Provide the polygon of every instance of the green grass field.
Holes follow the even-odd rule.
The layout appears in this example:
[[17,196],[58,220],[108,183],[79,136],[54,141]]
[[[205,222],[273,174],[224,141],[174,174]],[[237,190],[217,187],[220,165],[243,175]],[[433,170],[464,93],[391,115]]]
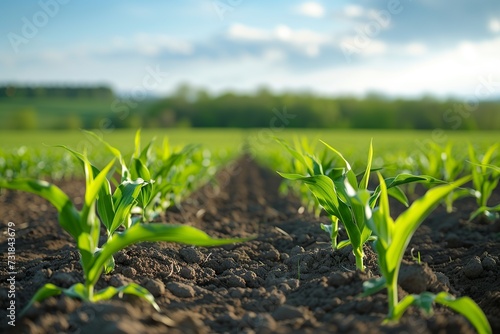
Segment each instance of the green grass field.
[[[485,131],[477,132],[463,132],[453,131],[443,132],[439,135],[429,131],[391,131],[369,130],[339,130],[289,129],[285,130],[257,129],[251,130],[225,129],[142,129],[142,139],[144,143],[155,137],[159,140],[167,136],[173,145],[182,145],[190,143],[198,143],[210,149],[240,149],[245,142],[249,142],[258,149],[264,149],[268,147],[278,147],[271,137],[275,136],[289,141],[298,136],[305,136],[311,140],[321,139],[344,152],[365,151],[371,138],[373,138],[375,150],[380,152],[393,151],[401,151],[410,152],[416,149],[425,149],[429,142],[434,142],[438,144],[445,144],[447,140],[451,140],[460,147],[470,141],[479,147],[494,144],[500,140],[497,132],[489,132]],[[0,148],[9,149],[24,146],[40,149],[49,146],[63,144],[75,148],[82,148],[86,145],[90,151],[97,144],[81,131],[9,131],[1,130],[0,135]],[[102,136],[110,143],[125,151],[133,149],[134,130],[108,130],[104,132],[97,130],[96,133]]]

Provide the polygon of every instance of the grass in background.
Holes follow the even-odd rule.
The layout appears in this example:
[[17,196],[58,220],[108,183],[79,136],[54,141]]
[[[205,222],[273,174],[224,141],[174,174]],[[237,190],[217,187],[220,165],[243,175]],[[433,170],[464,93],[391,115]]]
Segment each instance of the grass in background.
[[[156,136],[160,140],[166,135],[173,145],[200,144],[209,149],[240,149],[247,141],[258,150],[278,146],[270,136],[276,136],[288,141],[297,136],[304,136],[311,140],[321,139],[333,145],[347,154],[364,151],[368,142],[373,138],[374,144],[378,152],[403,152],[410,153],[415,150],[426,150],[433,139],[439,144],[445,144],[448,139],[459,145],[464,145],[470,142],[481,147],[490,145],[499,141],[498,133],[493,131],[446,131],[439,138],[430,131],[386,130],[338,130],[290,129],[279,131],[264,130],[218,129],[143,129],[142,134],[143,140],[148,141]],[[62,143],[70,147],[76,147],[86,145],[91,149],[95,141],[91,140],[81,131],[21,131],[1,130],[0,135],[0,148],[9,149],[25,146],[37,149]],[[135,130],[129,129],[125,130],[108,130],[104,132],[95,131],[96,133],[103,136],[105,140],[122,150],[131,152],[130,139],[134,137]]]

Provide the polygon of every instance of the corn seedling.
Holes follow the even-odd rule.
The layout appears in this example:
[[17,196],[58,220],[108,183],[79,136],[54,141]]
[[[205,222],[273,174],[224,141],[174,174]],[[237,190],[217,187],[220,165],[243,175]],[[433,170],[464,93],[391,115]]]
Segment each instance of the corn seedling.
[[[178,152],[172,153],[167,141],[164,141],[163,146],[160,150],[154,150],[153,141],[150,141],[145,148],[141,149],[141,142],[140,129],[136,133],[134,143],[134,152],[128,164],[120,151],[92,132],[86,132],[99,141],[112,153],[119,162],[121,167],[121,184],[127,183],[131,189],[134,180],[147,180],[148,182],[141,187],[137,194],[137,201],[136,206],[132,208],[133,212],[138,213],[139,217],[132,218],[141,220],[144,222],[150,222],[163,213],[173,202],[178,201],[186,194],[187,189],[193,189],[190,185],[189,179],[196,175],[199,179],[202,174],[200,165],[203,161],[196,161],[188,164],[187,161],[193,154],[196,148],[196,145],[188,145]],[[158,155],[153,155],[155,151]]]
[[492,207],[487,204],[493,191],[497,186],[500,180],[500,168],[492,163],[495,154],[500,144],[496,144],[489,147],[480,161],[477,157],[476,153],[472,145],[469,144],[469,158],[472,165],[472,180],[478,209],[471,214],[469,220],[473,219],[480,215],[489,221],[492,221],[499,218],[498,212],[500,212],[500,204]]
[[[45,181],[26,179],[0,180],[0,188],[5,188],[33,193],[46,199],[56,208],[59,214],[58,218],[61,227],[73,237],[80,255],[80,260],[84,276],[84,283],[78,283],[67,289],[61,288],[49,283],[40,288],[25,308],[24,312],[35,302],[62,293],[72,297],[92,302],[109,299],[118,294],[132,294],[143,298],[159,309],[153,297],[145,288],[133,283],[118,288],[109,287],[99,291],[94,291],[94,287],[102,273],[109,264],[114,254],[130,245],[145,241],[158,241],[175,242],[199,246],[215,246],[244,241],[248,239],[213,239],[202,231],[190,226],[155,223],[148,224],[136,223],[123,231],[112,233],[105,243],[99,247],[100,221],[96,213],[96,205],[98,198],[104,194],[110,194],[102,191],[110,184],[107,175],[111,170],[116,160],[112,161],[99,171],[89,163],[84,154],[81,158],[85,172],[86,188],[82,210],[77,210],[68,196],[58,187]],[[109,207],[101,208],[100,217],[105,209],[112,215],[121,215],[120,207],[125,211],[137,201],[136,191],[150,183],[146,181],[137,181],[132,185],[126,184],[119,192],[120,199],[110,197],[105,201],[101,201],[100,205],[117,205],[114,209]],[[115,220],[113,216],[107,221],[116,222],[122,221],[123,217]],[[115,230],[116,224],[112,223],[110,230]]]
[[[341,161],[341,167],[325,167],[312,155],[305,156],[282,141],[279,142],[307,169],[307,175],[277,172],[283,177],[290,180],[299,180],[306,184],[309,189],[314,195],[323,209],[327,212],[330,217],[332,225],[321,224],[322,229],[330,235],[332,249],[336,250],[351,244],[356,261],[356,267],[360,270],[364,270],[363,260],[364,256],[363,245],[373,239],[371,229],[366,225],[365,207],[368,203],[373,209],[381,192],[378,187],[373,193],[368,190],[369,177],[372,170],[373,148],[371,142],[369,149],[366,167],[359,182],[357,176],[352,169],[349,163],[340,152],[327,144],[322,142]],[[408,199],[398,186],[413,182],[439,182],[433,178],[425,176],[417,176],[409,174],[401,174],[395,177],[387,178],[387,182],[390,195],[408,206]],[[339,230],[339,221],[345,228],[349,239],[339,242],[337,241]]]
[[364,282],[364,296],[370,295],[383,289],[387,290],[389,310],[386,321],[398,321],[410,305],[418,306],[430,315],[433,303],[442,304],[465,316],[472,324],[480,334],[491,333],[491,329],[485,315],[476,303],[468,297],[456,298],[445,292],[434,294],[427,292],[417,295],[413,294],[404,297],[400,302],[398,296],[398,280],[399,272],[404,253],[414,233],[423,221],[441,201],[453,190],[470,180],[470,177],[464,177],[451,184],[444,185],[428,190],[426,194],[415,202],[394,221],[390,214],[387,184],[379,173],[380,189],[380,205],[372,211],[368,205],[365,211],[369,226],[377,237],[374,246],[378,256],[378,264],[382,277],[377,279]]

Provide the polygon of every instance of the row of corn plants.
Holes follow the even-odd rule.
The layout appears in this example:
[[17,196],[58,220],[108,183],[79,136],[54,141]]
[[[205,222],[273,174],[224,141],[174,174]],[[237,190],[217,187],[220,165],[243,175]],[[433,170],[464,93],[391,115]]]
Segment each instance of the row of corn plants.
[[[357,270],[365,271],[363,246],[371,241],[377,254],[381,277],[364,283],[365,296],[375,293],[383,289],[387,290],[389,310],[385,321],[398,321],[409,306],[414,305],[431,314],[433,303],[442,304],[465,316],[479,333],[491,333],[491,328],[485,315],[476,303],[468,297],[457,298],[446,292],[435,294],[425,292],[419,295],[409,295],[400,301],[397,292],[397,285],[400,266],[406,249],[414,233],[423,221],[439,203],[445,200],[451,201],[449,195],[458,194],[453,200],[470,194],[477,198],[479,208],[471,215],[471,219],[480,214],[490,214],[498,210],[499,206],[487,206],[488,200],[499,179],[499,168],[491,163],[498,145],[492,145],[480,159],[471,145],[469,148],[470,174],[459,178],[461,170],[456,161],[451,163],[451,146],[445,147],[446,155],[439,151],[446,175],[443,181],[439,178],[442,174],[424,175],[412,174],[404,171],[394,176],[384,178],[380,172],[381,168],[373,168],[373,148],[370,142],[365,168],[359,173],[354,172],[351,165],[339,151],[323,142],[324,146],[336,157],[331,160],[322,152],[319,158],[296,142],[295,147],[277,138],[281,145],[293,158],[293,163],[288,165],[294,173],[277,172],[287,180],[298,181],[307,187],[319,205],[331,219],[331,225],[322,224],[321,228],[329,234],[333,251],[351,245],[356,261]],[[430,188],[423,196],[415,200],[411,205],[401,186],[420,182]],[[391,217],[388,197],[390,196],[404,204],[408,208],[395,220]],[[370,190],[370,174],[377,171],[378,179],[377,186]],[[344,227],[348,236],[347,240],[338,241],[340,224]],[[472,189],[463,187],[472,180]]]
[[[86,184],[83,207],[78,211],[68,195],[55,185],[39,179],[15,177],[0,178],[0,188],[24,191],[38,195],[47,200],[57,209],[60,226],[74,238],[85,280],[68,288],[62,288],[49,283],[39,289],[24,309],[22,315],[35,301],[41,301],[51,296],[62,294],[86,301],[93,302],[109,299],[116,295],[131,294],[143,298],[149,302],[159,311],[159,308],[150,292],[134,282],[121,287],[109,287],[95,292],[95,286],[103,272],[108,273],[114,270],[114,254],[133,244],[146,241],[159,241],[180,243],[197,246],[216,246],[241,242],[249,239],[237,238],[215,239],[200,230],[190,226],[159,223],[153,221],[159,213],[177,200],[182,194],[180,189],[188,184],[197,184],[191,176],[204,175],[203,170],[212,167],[206,153],[195,154],[195,147],[189,146],[177,152],[172,152],[168,142],[164,141],[161,146],[155,147],[152,142],[141,148],[139,130],[135,138],[135,149],[131,159],[125,159],[120,151],[93,134],[105,146],[112,156],[103,168],[99,168],[90,162],[85,152],[78,152],[62,145],[61,147],[71,154],[81,166],[84,172]],[[99,245],[101,225],[105,228],[106,234],[105,242]],[[120,174],[118,180],[113,176]]]

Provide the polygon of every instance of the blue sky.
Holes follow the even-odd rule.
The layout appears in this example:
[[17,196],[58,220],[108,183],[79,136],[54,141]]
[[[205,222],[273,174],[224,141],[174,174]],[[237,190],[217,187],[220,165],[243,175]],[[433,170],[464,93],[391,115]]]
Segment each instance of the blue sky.
[[295,1],[227,0],[101,1],[64,0],[16,1],[0,2],[0,82],[74,84],[106,83],[122,93],[144,88],[144,79],[153,68],[164,74],[154,87],[148,85],[149,94],[169,93],[181,83],[186,83],[215,92],[226,90],[251,91],[263,86],[276,90],[310,91],[328,95],[382,93],[391,96],[416,96],[430,94],[441,97],[453,96],[465,98],[477,95],[480,86],[489,81],[480,98],[500,97],[500,0],[419,0]]

